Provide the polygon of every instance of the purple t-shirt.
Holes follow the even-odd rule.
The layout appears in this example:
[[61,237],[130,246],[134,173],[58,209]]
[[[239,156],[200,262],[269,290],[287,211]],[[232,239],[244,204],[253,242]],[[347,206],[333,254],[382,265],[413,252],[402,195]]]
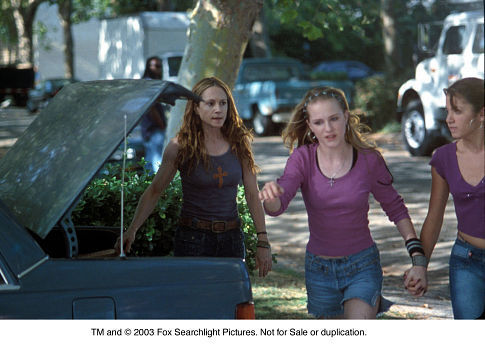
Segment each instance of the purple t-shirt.
[[449,189],[452,194],[458,223],[458,230],[471,236],[485,239],[485,175],[476,186],[472,186],[464,180],[459,169],[456,153],[456,142],[437,148],[429,164],[434,167],[439,175],[448,183]]
[[327,256],[345,256],[353,254],[372,246],[373,240],[370,233],[368,217],[369,205],[369,193],[372,193],[392,222],[396,223],[402,219],[410,217],[402,198],[392,186],[392,177],[382,157],[378,152],[371,150],[359,151],[355,162],[351,170],[344,176],[336,179],[332,187],[330,183],[330,179],[323,175],[319,168],[317,160],[317,144],[302,146],[296,149],[288,159],[283,176],[278,179],[278,183],[284,188],[285,192],[280,198],[282,206],[277,212],[273,213],[266,211],[270,216],[276,216],[282,213],[300,188],[307,211],[310,235],[307,249],[311,254]]

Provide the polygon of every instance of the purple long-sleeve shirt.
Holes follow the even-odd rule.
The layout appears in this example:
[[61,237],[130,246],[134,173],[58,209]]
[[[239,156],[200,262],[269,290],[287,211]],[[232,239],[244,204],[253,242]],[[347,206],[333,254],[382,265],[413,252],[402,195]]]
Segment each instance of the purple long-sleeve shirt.
[[358,151],[357,158],[351,170],[344,176],[336,179],[332,187],[329,178],[323,175],[319,168],[317,160],[317,144],[302,146],[294,150],[287,162],[283,175],[277,181],[284,189],[284,194],[280,196],[281,208],[275,212],[266,211],[268,215],[275,216],[279,215],[285,211],[300,187],[301,193],[307,210],[310,235],[307,249],[311,254],[326,256],[347,256],[358,252],[372,246],[373,240],[370,233],[368,217],[369,205],[369,193],[371,193],[380,204],[390,220],[395,223],[405,218],[410,218],[402,198],[392,186],[392,177],[382,157],[378,152],[371,150]]
[[433,155],[430,163],[441,177],[446,180],[453,198],[458,224],[458,230],[468,235],[480,238],[485,239],[485,177],[475,186],[471,185],[464,180],[459,169],[456,153],[456,142],[452,142],[437,149]]

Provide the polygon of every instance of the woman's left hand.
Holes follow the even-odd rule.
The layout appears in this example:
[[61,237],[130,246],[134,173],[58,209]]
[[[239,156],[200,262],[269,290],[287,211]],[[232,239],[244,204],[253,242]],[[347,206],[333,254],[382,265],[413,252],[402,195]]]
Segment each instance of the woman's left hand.
[[427,268],[423,266],[414,266],[405,271],[404,278],[404,283],[405,287],[409,293],[415,296],[420,297],[426,293],[428,284],[427,283]]
[[272,268],[272,258],[271,249],[269,248],[257,247],[256,258],[256,269],[259,269],[259,277],[265,277]]

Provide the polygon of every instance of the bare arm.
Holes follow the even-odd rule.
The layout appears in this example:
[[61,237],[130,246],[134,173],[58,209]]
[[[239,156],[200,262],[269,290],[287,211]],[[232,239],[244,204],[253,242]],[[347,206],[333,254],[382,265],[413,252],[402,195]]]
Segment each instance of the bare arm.
[[423,225],[420,236],[426,256],[430,260],[434,248],[437,242],[441,230],[446,206],[449,194],[449,188],[448,184],[436,171],[434,167],[432,167],[432,184],[428,212]]
[[[177,172],[177,168],[175,160],[178,152],[178,144],[175,140],[171,140],[167,146],[163,156],[162,163],[150,186],[146,189],[140,198],[132,221],[126,232],[124,233],[123,240],[126,252],[130,252],[132,243],[134,242],[136,233],[149,216],[153,211],[157,203],[160,196],[170,183]],[[119,254],[120,250],[120,239],[118,239],[115,245],[115,249]]]
[[[431,193],[427,215],[421,231],[421,240],[425,254],[429,262],[433,250],[439,236],[443,220],[444,213],[449,193],[449,188],[447,183],[436,171],[434,167],[432,167],[432,184]],[[421,271],[426,269],[425,267],[421,267],[413,267],[405,272],[405,281],[404,283],[409,292],[417,296],[423,295],[427,289],[427,281],[422,281],[417,275],[421,275]]]
[[[258,196],[258,188],[256,176],[250,169],[248,164],[243,164],[243,182],[245,190],[245,196],[251,216],[252,216],[257,233],[264,232],[258,235],[258,240],[268,242],[266,231],[264,211]],[[271,271],[272,265],[272,257],[270,248],[257,247],[256,260],[256,268],[259,268],[259,276],[262,277],[266,276],[269,271]]]

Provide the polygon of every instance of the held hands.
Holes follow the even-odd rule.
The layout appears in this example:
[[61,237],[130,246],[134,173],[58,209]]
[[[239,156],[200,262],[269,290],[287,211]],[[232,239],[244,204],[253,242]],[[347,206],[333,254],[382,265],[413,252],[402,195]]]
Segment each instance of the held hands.
[[259,191],[259,197],[261,201],[269,201],[269,202],[273,201],[278,198],[284,193],[284,189],[277,183],[275,181],[271,181],[266,183],[261,191]]
[[426,271],[427,273],[427,268],[423,266],[413,266],[404,273],[404,285],[408,292],[414,296],[419,297],[423,296],[427,290],[427,278]]
[[[133,243],[135,239],[135,233],[133,232],[127,231],[123,233],[123,248],[125,253],[129,253],[131,250],[131,246]],[[114,246],[114,248],[117,254],[120,254],[121,250],[121,240],[119,236]]]

